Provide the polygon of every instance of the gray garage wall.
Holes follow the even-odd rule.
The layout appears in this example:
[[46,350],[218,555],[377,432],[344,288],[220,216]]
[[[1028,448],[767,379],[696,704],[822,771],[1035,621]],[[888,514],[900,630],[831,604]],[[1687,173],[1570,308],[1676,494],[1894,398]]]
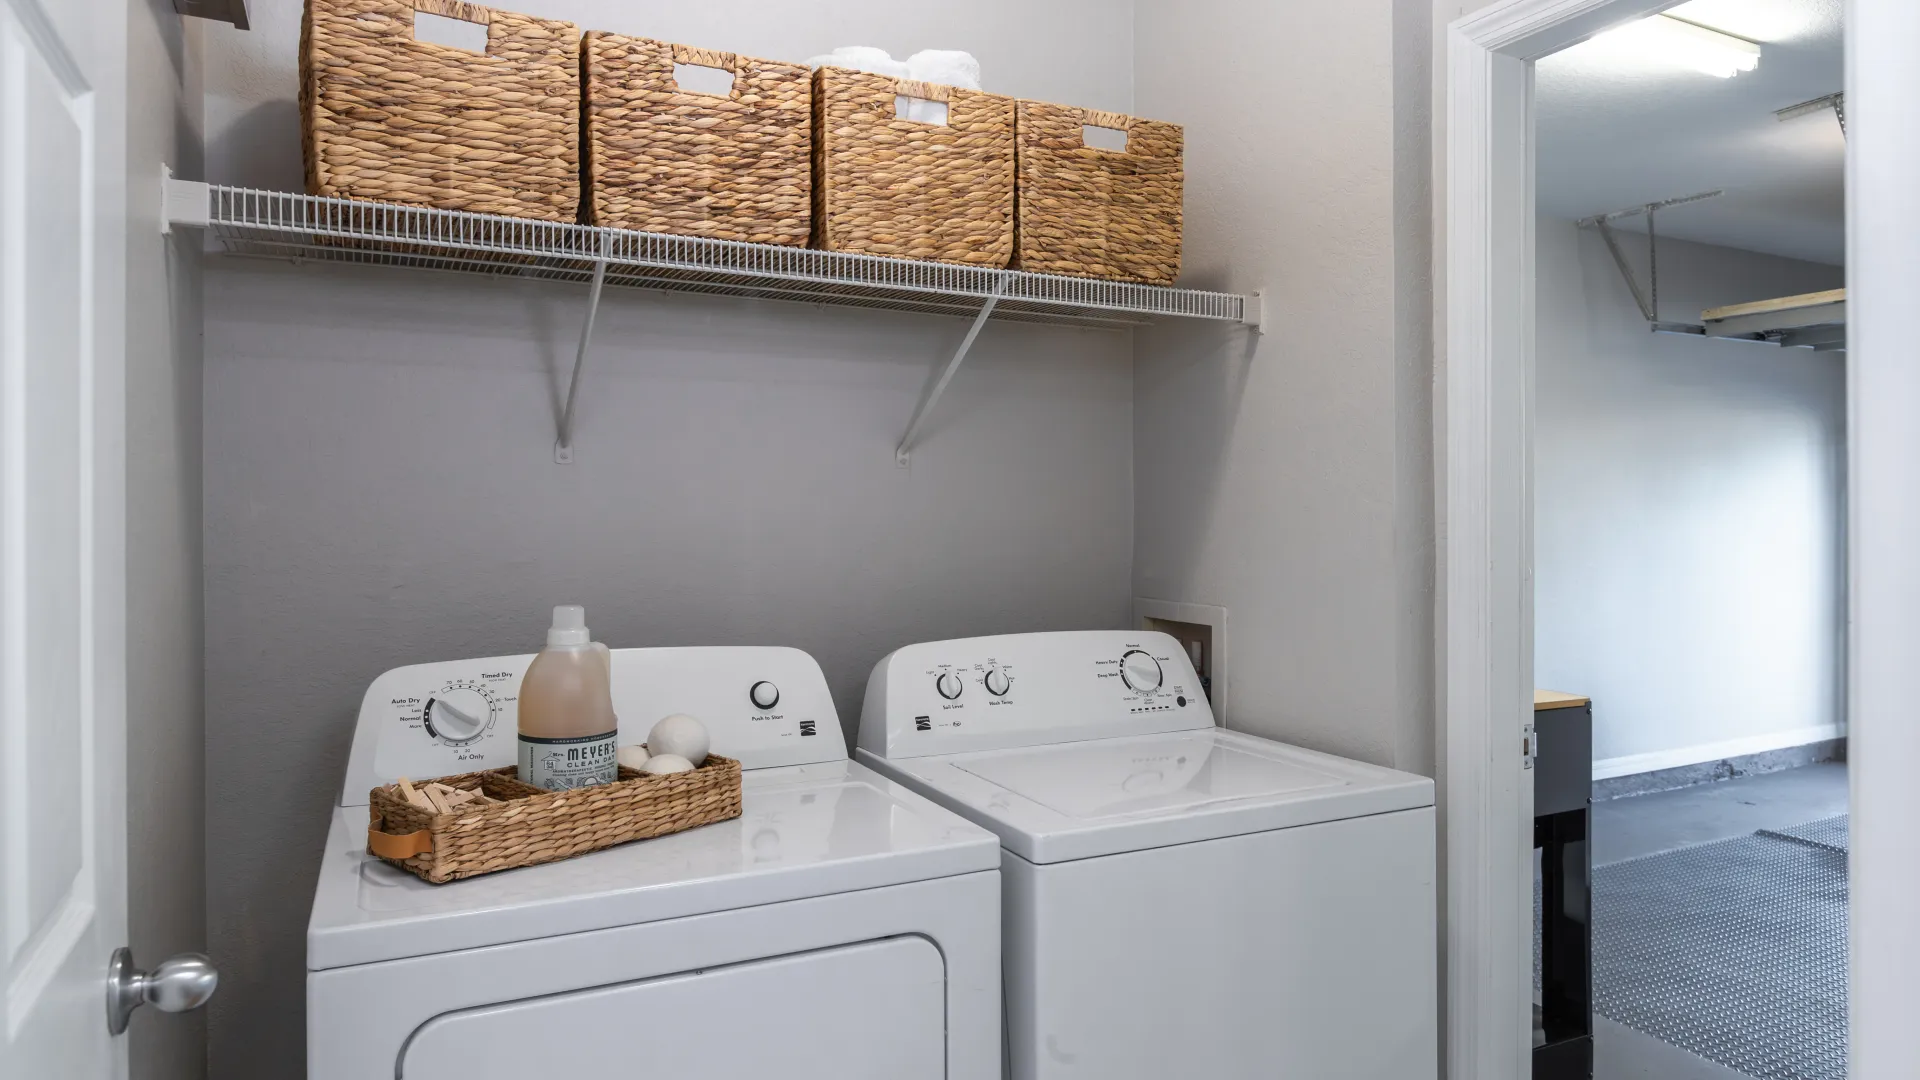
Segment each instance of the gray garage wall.
[[[1133,377],[1130,338],[1113,332],[990,326],[940,408],[910,469],[897,468],[891,452],[931,370],[966,331],[959,320],[621,292],[604,302],[580,412],[577,463],[553,464],[554,413],[583,307],[583,289],[540,284],[211,258],[206,277],[205,493],[209,924],[224,983],[210,1017],[215,1077],[296,1076],[304,1053],[304,928],[317,864],[361,692],[393,665],[537,648],[550,604],[584,601],[597,636],[611,644],[780,643],[808,649],[824,664],[845,721],[854,720],[868,669],[891,647],[911,640],[1002,631],[1123,626],[1129,614],[1133,538]],[[748,53],[800,60],[844,43],[971,49],[982,60],[989,89],[1124,111],[1132,109],[1132,4],[995,0],[963,5],[612,2],[608,0],[517,0],[516,10]],[[207,29],[208,179],[283,188],[301,186],[294,98],[298,3],[255,2],[252,32]]]
[[[1535,671],[1539,685],[1594,697],[1596,776],[1628,775],[1828,740],[1843,735],[1845,412],[1844,356],[1650,332],[1597,233],[1544,217],[1537,224],[1535,479]],[[1845,269],[1695,243],[1661,240],[1662,317],[1687,320],[1708,307],[1840,287]]]

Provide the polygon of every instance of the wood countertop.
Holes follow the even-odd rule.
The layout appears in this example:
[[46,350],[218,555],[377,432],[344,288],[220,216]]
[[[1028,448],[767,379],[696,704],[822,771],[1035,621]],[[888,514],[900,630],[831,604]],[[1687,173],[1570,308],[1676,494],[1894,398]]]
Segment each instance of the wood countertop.
[[1534,707],[1535,711],[1585,706],[1590,704],[1590,698],[1551,690],[1536,689],[1534,693]]

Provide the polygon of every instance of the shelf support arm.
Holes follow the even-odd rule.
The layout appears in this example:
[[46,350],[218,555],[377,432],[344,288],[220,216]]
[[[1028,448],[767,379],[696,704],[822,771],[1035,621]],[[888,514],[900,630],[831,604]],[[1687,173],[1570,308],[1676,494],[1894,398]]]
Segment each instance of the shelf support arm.
[[578,389],[603,289],[608,263],[611,233],[602,229],[599,240],[600,256],[596,262],[589,295],[589,302],[578,343],[558,435],[554,456],[556,463],[567,464],[573,461],[573,438]]
[[1637,278],[1619,245],[1615,234],[1608,221],[1603,218],[1597,222],[1598,229],[1638,308],[1648,323],[1656,322],[1656,312],[1643,293]]
[[[1705,332],[1699,324],[1666,322],[1659,320],[1657,210],[1718,197],[1724,191],[1716,189],[1680,197],[1667,199],[1581,219],[1577,223],[1578,227],[1596,226],[1636,305],[1653,332],[1699,334]],[[1649,290],[1643,291],[1610,223],[1616,220],[1640,215],[1646,215],[1649,259]]]
[[896,463],[903,468],[909,466],[911,453],[923,423],[967,357],[980,332],[1013,280],[1013,271],[1001,273],[993,291],[989,294],[957,349],[944,368],[923,394],[896,450]]

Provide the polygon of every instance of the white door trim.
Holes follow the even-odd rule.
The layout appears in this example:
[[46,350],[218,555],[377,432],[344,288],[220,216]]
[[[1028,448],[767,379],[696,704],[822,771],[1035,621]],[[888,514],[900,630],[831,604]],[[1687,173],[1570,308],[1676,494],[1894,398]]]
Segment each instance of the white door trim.
[[1523,1080],[1530,1075],[1532,778],[1524,766],[1523,729],[1532,716],[1532,512],[1531,479],[1534,221],[1531,146],[1532,60],[1617,24],[1672,5],[1676,0],[1504,0],[1454,23],[1446,30],[1444,208],[1444,358],[1440,371],[1444,404],[1441,661],[1442,687],[1441,805],[1444,816],[1446,1075],[1454,1080]]
[[[1651,0],[1505,0],[1449,26],[1446,39],[1443,272],[1444,530],[1442,538],[1442,808],[1445,815],[1447,1068],[1451,1080],[1520,1080],[1528,1076],[1529,866],[1531,795],[1518,747],[1531,689],[1531,202],[1527,62],[1615,23],[1673,5]],[[1920,516],[1912,463],[1920,460],[1920,373],[1901,321],[1920,285],[1920,125],[1911,124],[1911,102],[1920,99],[1920,69],[1908,54],[1920,35],[1920,6],[1909,0],[1848,0],[1846,12],[1848,120],[1850,642],[1848,720],[1853,834],[1851,861],[1850,1070],[1854,1080],[1908,1078],[1920,1044],[1911,1021],[1911,972],[1920,966],[1920,922],[1912,918],[1911,897],[1920,890],[1920,866],[1911,856],[1911,822],[1920,817],[1920,789],[1907,774],[1920,752],[1920,724],[1912,723],[1910,673],[1920,642]]]
[[1912,1078],[1920,1047],[1914,1021],[1913,971],[1920,966],[1920,929],[1912,899],[1920,889],[1912,829],[1920,814],[1920,786],[1911,781],[1912,762],[1920,755],[1920,727],[1912,718],[1911,685],[1920,639],[1920,499],[1916,492],[1916,462],[1920,462],[1920,372],[1906,320],[1920,285],[1920,130],[1911,111],[1920,94],[1920,73],[1910,53],[1920,36],[1920,7],[1911,0],[1850,0],[1845,11],[1847,120],[1849,491],[1849,715],[1851,807],[1850,1075],[1853,1080]]

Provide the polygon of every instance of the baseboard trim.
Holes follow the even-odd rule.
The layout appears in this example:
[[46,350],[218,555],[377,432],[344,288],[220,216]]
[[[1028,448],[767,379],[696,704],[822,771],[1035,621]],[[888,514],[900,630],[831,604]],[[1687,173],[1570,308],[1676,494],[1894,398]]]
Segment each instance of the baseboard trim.
[[[1629,796],[1652,794],[1737,778],[1767,774],[1819,763],[1846,760],[1847,749],[1845,736],[1839,736],[1751,753],[1723,755],[1685,765],[1596,779],[1592,785],[1591,800],[1598,802]],[[1829,729],[1810,729],[1825,734]]]
[[1597,781],[1719,761],[1840,739],[1846,736],[1845,724],[1830,724],[1654,752],[1595,760],[1593,778]]

